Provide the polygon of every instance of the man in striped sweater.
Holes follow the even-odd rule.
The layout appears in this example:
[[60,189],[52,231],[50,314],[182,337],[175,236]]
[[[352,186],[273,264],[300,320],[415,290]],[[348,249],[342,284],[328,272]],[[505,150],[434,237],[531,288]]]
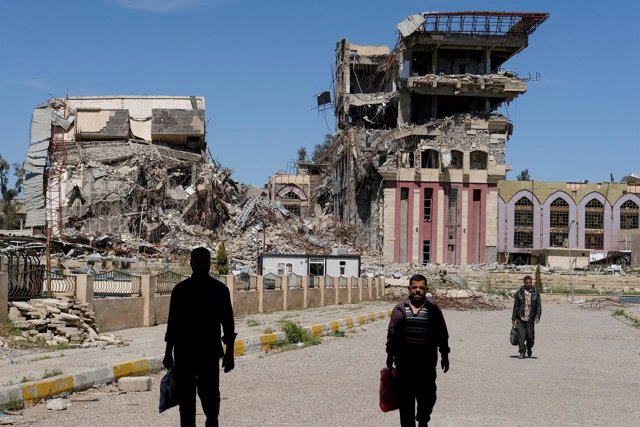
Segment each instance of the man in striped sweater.
[[448,332],[442,312],[436,304],[425,297],[428,289],[426,276],[416,274],[409,279],[409,295],[393,309],[389,325],[386,347],[387,357],[387,366],[391,368],[395,365],[398,388],[398,397],[401,426],[415,426],[417,420],[419,427],[427,426],[436,400],[436,382],[437,352],[440,352],[442,370],[446,373],[449,368],[449,359]]

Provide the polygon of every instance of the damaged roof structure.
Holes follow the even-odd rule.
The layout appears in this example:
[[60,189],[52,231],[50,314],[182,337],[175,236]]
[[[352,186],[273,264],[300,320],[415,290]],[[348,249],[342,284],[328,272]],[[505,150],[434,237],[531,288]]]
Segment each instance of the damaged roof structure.
[[497,253],[497,184],[510,168],[505,159],[505,146],[512,132],[512,123],[497,111],[498,107],[512,101],[527,90],[526,80],[503,68],[506,61],[528,46],[529,35],[549,17],[546,13],[474,12],[428,12],[410,16],[397,25],[399,37],[396,47],[357,45],[343,38],[336,46],[335,105],[336,137],[332,147],[332,171],[326,182],[324,194],[318,196],[341,221],[357,226],[359,243],[382,251],[387,261],[422,264],[434,263],[465,264],[495,262]]
[[156,243],[171,240],[178,232],[201,239],[206,238],[211,229],[223,223],[230,216],[225,202],[228,197],[224,187],[230,172],[209,161],[205,133],[205,98],[192,96],[99,96],[51,99],[35,107],[32,118],[30,135],[31,139],[25,163],[25,198],[27,205],[26,227],[43,230],[48,229],[55,239],[102,247],[129,241],[136,250],[141,242]]

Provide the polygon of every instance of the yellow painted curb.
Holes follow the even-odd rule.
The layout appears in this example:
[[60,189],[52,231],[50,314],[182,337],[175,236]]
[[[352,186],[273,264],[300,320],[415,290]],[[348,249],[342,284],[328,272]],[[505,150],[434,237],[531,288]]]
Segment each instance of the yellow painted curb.
[[122,377],[133,374],[140,374],[145,373],[149,371],[149,363],[147,359],[142,359],[131,361],[116,365],[113,365],[114,376],[114,380],[117,380]]
[[363,315],[362,315],[358,317],[359,323],[361,325],[362,325],[366,324],[366,317]]
[[264,350],[277,344],[277,335],[274,333],[270,334],[260,335],[260,344],[261,350]]
[[336,331],[340,329],[340,324],[338,320],[335,320],[330,322],[330,329],[335,332]]
[[346,318],[345,320],[347,328],[351,329],[352,327],[353,329],[354,325],[353,318]]
[[313,336],[317,337],[321,337],[323,335],[323,331],[324,329],[322,324],[316,324],[311,326],[311,331]]
[[241,356],[245,354],[245,350],[244,341],[240,340],[236,340],[234,343],[234,355],[239,356]]
[[73,391],[73,378],[70,374],[61,378],[49,380],[40,381],[35,384],[22,386],[22,396],[24,401],[29,401],[46,398],[65,392],[69,392]]

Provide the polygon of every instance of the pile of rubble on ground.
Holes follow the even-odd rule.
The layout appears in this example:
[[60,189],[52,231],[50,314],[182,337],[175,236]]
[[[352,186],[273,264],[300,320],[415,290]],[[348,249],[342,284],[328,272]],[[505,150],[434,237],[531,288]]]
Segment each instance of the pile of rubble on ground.
[[[88,347],[111,344],[122,344],[123,341],[110,334],[99,334],[94,313],[87,308],[87,304],[68,299],[49,299],[34,299],[27,302],[15,301],[9,303],[9,318],[12,322],[14,327],[22,331],[21,335],[16,335],[11,338],[15,343],[19,341],[57,346],[64,345]],[[4,342],[2,346],[10,346],[9,342]]]

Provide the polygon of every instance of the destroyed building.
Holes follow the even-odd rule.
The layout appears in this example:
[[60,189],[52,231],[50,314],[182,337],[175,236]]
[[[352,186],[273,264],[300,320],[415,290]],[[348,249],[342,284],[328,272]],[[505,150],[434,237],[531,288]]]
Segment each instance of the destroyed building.
[[282,171],[274,174],[269,177],[268,187],[269,197],[272,202],[279,203],[291,213],[301,218],[308,218],[312,216],[320,216],[321,212],[315,210],[318,206],[315,199],[315,195],[318,187],[321,183],[324,172],[325,173],[326,165],[303,161],[297,161],[295,171],[287,172]]
[[27,206],[26,226],[42,232],[47,231],[55,238],[84,244],[94,247],[104,247],[111,244],[139,250],[139,244],[162,242],[171,247],[171,239],[178,233],[205,238],[212,228],[222,223],[230,215],[224,202],[227,198],[223,188],[230,172],[209,161],[205,132],[205,98],[193,96],[96,96],[51,99],[35,107],[31,121],[30,142],[25,163],[25,198]]
[[547,13],[467,12],[428,12],[410,16],[397,25],[399,37],[396,47],[356,45],[343,38],[336,46],[335,103],[336,136],[332,149],[333,166],[326,193],[319,196],[343,222],[357,226],[359,243],[381,250],[388,261],[426,264],[431,263],[465,264],[491,262],[497,259],[497,229],[498,183],[510,168],[505,159],[505,145],[512,132],[512,123],[496,109],[527,91],[526,80],[504,68],[506,61],[527,47],[529,36],[549,17]]

